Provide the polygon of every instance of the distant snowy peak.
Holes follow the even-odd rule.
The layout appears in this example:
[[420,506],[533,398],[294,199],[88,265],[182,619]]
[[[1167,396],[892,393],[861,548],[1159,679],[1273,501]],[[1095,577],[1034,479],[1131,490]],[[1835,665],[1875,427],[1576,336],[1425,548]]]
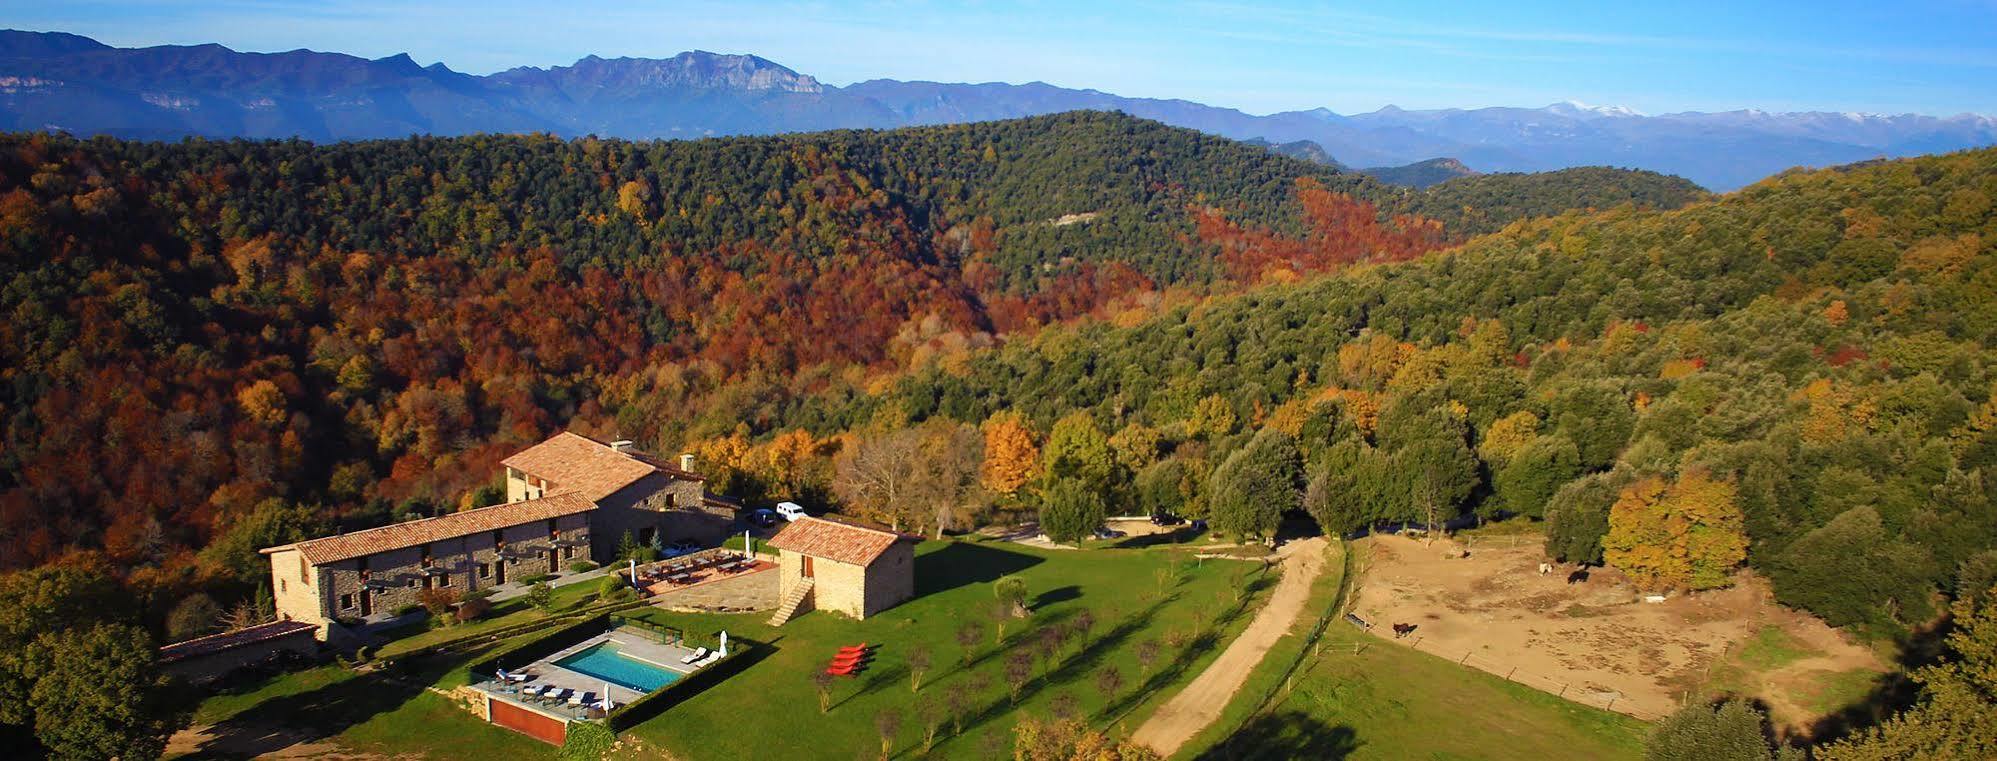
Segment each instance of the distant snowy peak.
[[1550,105],[1541,110],[1565,117],[1586,119],[1612,117],[1642,117],[1646,114],[1624,106],[1592,106],[1577,101],[1567,100]]

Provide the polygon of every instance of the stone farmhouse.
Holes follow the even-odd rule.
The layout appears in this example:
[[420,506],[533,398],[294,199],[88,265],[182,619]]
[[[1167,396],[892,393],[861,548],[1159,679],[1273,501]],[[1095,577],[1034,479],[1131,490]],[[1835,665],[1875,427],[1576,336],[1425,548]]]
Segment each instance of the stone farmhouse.
[[313,624],[322,640],[345,633],[343,625],[381,623],[419,602],[425,590],[452,589],[464,594],[544,573],[556,573],[578,561],[603,562],[612,558],[627,531],[639,543],[685,539],[708,543],[720,540],[735,519],[735,505],[704,491],[704,478],[692,471],[691,455],[672,466],[635,450],[628,441],[605,443],[566,431],[504,460],[508,503],[261,549],[270,560],[274,597],[280,619]]
[[897,532],[806,516],[790,523],[767,543],[779,551],[779,606],[771,625],[781,625],[796,615],[812,609],[834,611],[859,620],[879,613],[914,597],[914,546],[920,538]]

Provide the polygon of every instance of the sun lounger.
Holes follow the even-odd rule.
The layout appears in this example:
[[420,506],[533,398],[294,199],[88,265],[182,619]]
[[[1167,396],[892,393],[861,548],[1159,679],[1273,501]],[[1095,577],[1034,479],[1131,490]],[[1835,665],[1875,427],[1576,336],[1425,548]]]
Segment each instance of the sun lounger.
[[696,668],[704,667],[720,659],[723,655],[718,651],[713,651],[706,656],[692,664]]
[[569,705],[575,707],[581,707],[587,704],[594,702],[595,693],[585,692],[573,694],[568,700]]
[[537,685],[531,685],[521,688],[521,693],[530,697],[538,697],[546,685],[535,684]]
[[710,652],[706,647],[701,647],[696,649],[693,653],[687,656],[682,659],[682,664],[691,664],[705,657]]
[[573,691],[567,688],[557,688],[549,692],[544,693],[544,697],[553,702],[559,702],[571,695]]

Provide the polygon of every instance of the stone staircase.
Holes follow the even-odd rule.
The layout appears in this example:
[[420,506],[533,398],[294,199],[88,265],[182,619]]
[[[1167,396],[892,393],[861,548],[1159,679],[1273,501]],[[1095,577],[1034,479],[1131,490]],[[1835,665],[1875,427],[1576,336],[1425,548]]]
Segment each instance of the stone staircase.
[[805,578],[782,599],[769,622],[770,626],[779,627],[800,613],[808,611],[815,580],[811,578]]

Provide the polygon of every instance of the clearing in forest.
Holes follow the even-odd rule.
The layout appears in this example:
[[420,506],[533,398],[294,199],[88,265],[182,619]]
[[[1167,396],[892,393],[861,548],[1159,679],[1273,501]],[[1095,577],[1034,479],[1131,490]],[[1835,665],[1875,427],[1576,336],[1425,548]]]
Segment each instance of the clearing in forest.
[[[1469,557],[1450,558],[1446,549],[1462,545],[1392,536],[1369,537],[1354,544],[1363,568],[1353,611],[1373,624],[1373,634],[1589,705],[1653,720],[1674,711],[1687,696],[1730,692],[1767,701],[1777,723],[1796,730],[1860,697],[1886,667],[1873,652],[1807,615],[1776,605],[1763,579],[1743,572],[1734,587],[1649,603],[1614,569],[1592,568],[1586,581],[1569,583],[1566,565],[1541,575],[1542,549],[1535,536],[1523,535],[1469,543]],[[1393,624],[1414,624],[1413,634],[1395,641]]]

